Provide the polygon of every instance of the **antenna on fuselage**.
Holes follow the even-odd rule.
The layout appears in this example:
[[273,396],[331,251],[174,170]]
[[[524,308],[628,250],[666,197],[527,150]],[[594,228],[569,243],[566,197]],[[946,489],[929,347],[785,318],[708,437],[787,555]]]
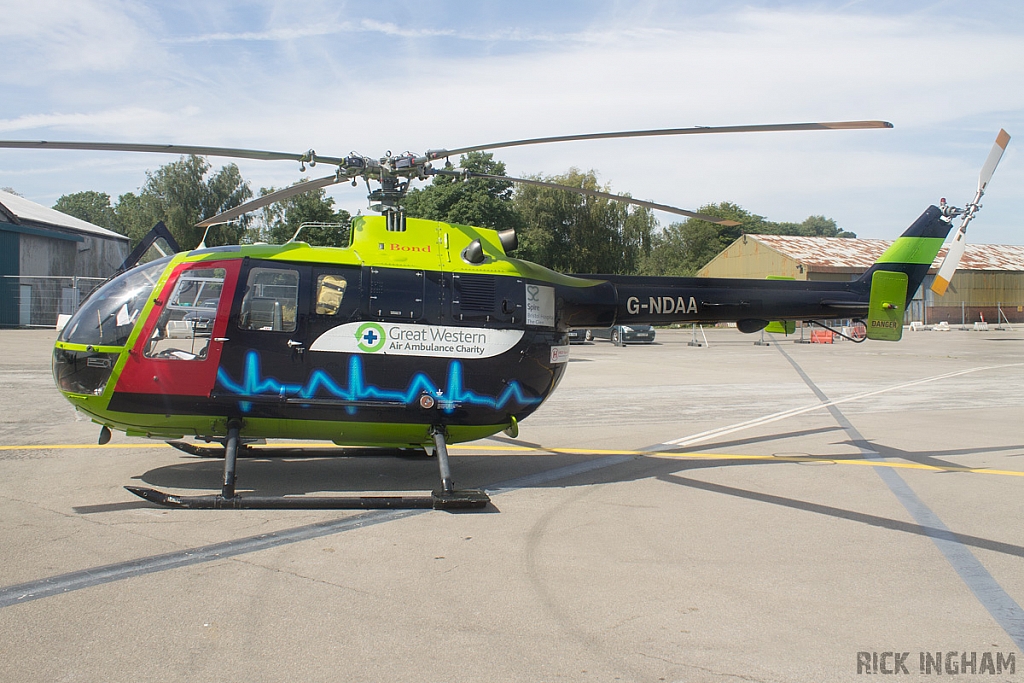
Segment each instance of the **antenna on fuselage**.
[[199,244],[195,249],[206,249],[205,241],[208,235],[209,231],[215,225],[208,225],[205,230],[202,238]]

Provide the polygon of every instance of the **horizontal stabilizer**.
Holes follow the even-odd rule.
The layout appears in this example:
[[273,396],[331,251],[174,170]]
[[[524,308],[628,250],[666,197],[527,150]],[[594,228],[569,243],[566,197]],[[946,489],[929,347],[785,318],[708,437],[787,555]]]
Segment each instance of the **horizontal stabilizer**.
[[766,332],[770,333],[783,334],[787,335],[795,333],[795,321],[791,320],[784,321],[771,321],[765,329]]

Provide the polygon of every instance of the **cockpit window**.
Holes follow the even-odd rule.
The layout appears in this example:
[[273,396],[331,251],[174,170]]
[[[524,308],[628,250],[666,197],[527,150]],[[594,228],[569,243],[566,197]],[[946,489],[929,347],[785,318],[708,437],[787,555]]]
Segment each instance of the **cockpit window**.
[[59,339],[69,343],[110,346],[125,346],[134,325],[151,294],[155,285],[172,257],[168,256],[127,271],[106,283],[92,293],[63,329]]
[[145,357],[184,360],[202,360],[206,358],[226,273],[225,268],[209,268],[195,267],[182,273],[151,335],[145,351]]

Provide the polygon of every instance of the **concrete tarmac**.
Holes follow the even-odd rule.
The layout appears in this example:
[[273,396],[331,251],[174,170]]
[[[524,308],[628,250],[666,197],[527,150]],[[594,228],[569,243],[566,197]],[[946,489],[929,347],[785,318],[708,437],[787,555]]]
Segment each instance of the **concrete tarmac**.
[[[127,493],[123,484],[145,485],[185,494],[217,492],[222,464],[118,433],[107,447],[96,447],[98,427],[75,412],[54,388],[48,364],[55,332],[6,330],[0,341],[0,681],[389,681],[849,681],[894,670],[901,680],[932,680],[936,660],[947,677],[1024,680],[1024,330],[906,332],[901,343],[794,344],[792,338],[764,347],[734,330],[708,330],[709,347],[689,347],[690,331],[658,330],[658,344],[620,348],[603,341],[573,347],[567,376],[551,399],[522,425],[519,439],[499,437],[451,449],[456,485],[491,489],[494,508],[485,514],[426,511],[196,511],[159,509]],[[286,457],[239,460],[239,489],[267,494],[435,489],[437,472],[433,458],[326,457],[323,450]]]

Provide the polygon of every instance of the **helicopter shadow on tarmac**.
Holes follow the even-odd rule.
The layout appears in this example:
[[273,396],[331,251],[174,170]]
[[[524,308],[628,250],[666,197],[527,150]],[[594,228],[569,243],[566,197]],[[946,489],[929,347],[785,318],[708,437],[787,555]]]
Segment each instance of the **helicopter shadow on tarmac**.
[[[721,459],[679,459],[639,455],[585,472],[531,484],[531,488],[590,486],[653,479],[691,489],[829,517],[916,536],[953,538],[963,545],[1024,559],[1024,547],[1001,541],[929,527],[919,524],[769,493],[709,482],[686,476],[688,472],[727,467],[774,466],[794,463],[790,460],[755,460],[730,458],[724,453]],[[245,460],[243,491],[252,490],[277,495],[299,495],[321,491],[327,483],[333,491],[360,492],[374,490],[397,491],[427,489],[436,481],[436,466],[432,458],[410,454],[408,450],[393,449],[386,454],[369,454],[373,449],[353,449],[360,454],[339,456],[336,448],[303,448],[300,456],[283,447],[270,458],[251,453]],[[483,488],[499,488],[501,483],[570,466],[595,456],[552,454],[548,455],[462,456],[456,458],[460,481]],[[221,474],[221,458],[184,456],[185,461],[152,469],[135,478],[151,485],[181,489],[209,489]],[[968,454],[1001,452],[1012,458],[1024,454],[1024,444],[927,452],[902,451],[875,442],[834,441],[861,449],[860,453],[836,456],[810,462],[817,463],[864,459],[864,450],[921,464],[954,468],[958,465],[945,459]],[[820,428],[702,444],[699,450],[703,452],[841,431],[837,426]],[[82,514],[153,506],[143,501],[77,507],[75,512]],[[678,455],[698,451],[694,446],[659,452]],[[492,437],[491,441],[526,445],[526,442]],[[492,503],[486,511],[499,512]]]
[[[342,493],[387,492],[427,490],[436,487],[437,462],[417,451],[394,449],[347,449],[310,447],[254,449],[239,459],[239,485],[241,495],[293,496],[329,492]],[[456,455],[453,459],[454,476],[459,486],[492,490],[506,487],[503,483],[557,470],[599,457],[615,456],[609,450],[593,455],[554,453],[537,444],[494,437],[481,443],[481,450],[486,450],[488,441],[537,449],[531,455]],[[530,484],[531,488],[578,486],[625,482],[667,476],[690,470],[727,467],[790,464],[790,460],[752,460],[743,458],[689,459],[647,457],[628,450],[629,459],[584,472]],[[212,490],[218,485],[224,463],[221,458],[183,455],[180,462],[156,467],[134,478],[148,485],[179,490]],[[872,442],[835,441],[856,448],[859,452],[825,456],[827,461],[863,459],[864,450],[938,468],[957,468],[948,458],[984,452],[1024,451],[1024,445],[914,452],[905,451]],[[827,427],[708,443],[670,450],[658,449],[661,453],[682,455],[688,452],[708,452],[841,431],[839,427]]]

